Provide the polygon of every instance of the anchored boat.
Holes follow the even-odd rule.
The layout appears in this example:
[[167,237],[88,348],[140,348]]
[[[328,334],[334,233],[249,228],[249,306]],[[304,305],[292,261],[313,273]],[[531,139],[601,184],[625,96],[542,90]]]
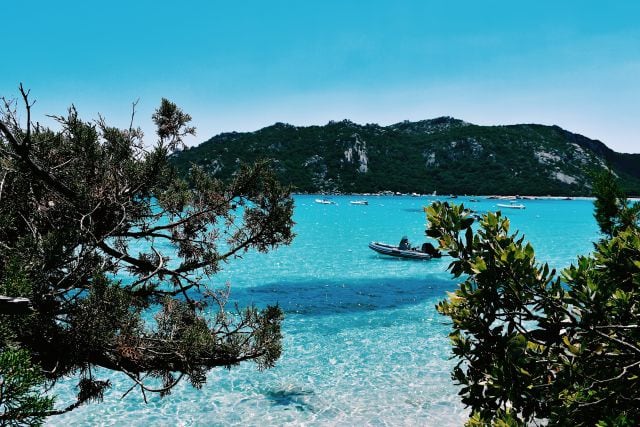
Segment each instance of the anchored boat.
[[511,204],[507,204],[499,203],[496,205],[499,207],[513,209],[524,209],[527,207],[523,204],[517,204],[514,202],[509,203]]
[[330,200],[324,199],[315,199],[315,203],[328,205],[335,204],[337,204],[336,203]]
[[[436,250],[433,246],[428,243],[423,244],[422,250],[418,250],[417,248],[407,249],[401,249],[397,246],[379,242],[370,242],[368,247],[378,253],[390,256],[410,259],[427,260],[441,257],[440,252]],[[431,250],[427,249],[431,247]]]

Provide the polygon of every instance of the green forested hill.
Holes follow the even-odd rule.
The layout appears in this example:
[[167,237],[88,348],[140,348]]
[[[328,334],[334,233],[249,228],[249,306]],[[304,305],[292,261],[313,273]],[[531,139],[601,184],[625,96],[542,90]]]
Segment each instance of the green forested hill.
[[384,127],[376,124],[360,125],[349,121],[331,122],[323,126],[298,127],[280,123],[253,132],[220,134],[199,145],[177,154],[173,160],[183,174],[194,163],[223,179],[229,179],[242,162],[251,162],[260,158],[272,158],[282,181],[293,185],[298,192],[374,192],[386,190],[403,192],[473,194],[590,195],[588,172],[610,163],[629,194],[640,194],[640,154],[617,154],[602,143],[554,126],[532,125],[480,126],[447,117],[417,122],[403,122]]

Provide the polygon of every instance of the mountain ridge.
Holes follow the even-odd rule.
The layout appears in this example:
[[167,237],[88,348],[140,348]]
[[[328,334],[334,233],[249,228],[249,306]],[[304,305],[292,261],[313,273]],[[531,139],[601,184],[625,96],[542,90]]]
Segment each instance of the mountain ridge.
[[629,194],[640,195],[640,154],[617,153],[602,142],[555,126],[528,124],[481,126],[448,116],[416,121],[403,121],[385,126],[372,123],[361,125],[348,120],[331,121],[324,125],[297,126],[281,122],[250,132],[226,132],[215,136],[197,146],[188,148],[174,156],[173,161],[179,172],[185,174],[193,163],[222,179],[230,179],[240,163],[248,163],[261,158],[271,158],[280,180],[301,192],[363,192],[392,191],[428,193],[484,194],[573,195],[590,195],[590,172],[604,168],[608,163],[620,178],[623,187]]

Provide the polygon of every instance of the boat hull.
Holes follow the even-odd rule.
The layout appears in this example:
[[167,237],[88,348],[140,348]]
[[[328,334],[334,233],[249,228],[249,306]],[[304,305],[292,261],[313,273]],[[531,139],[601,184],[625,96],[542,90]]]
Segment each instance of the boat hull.
[[376,242],[370,242],[368,246],[371,249],[380,254],[390,256],[401,258],[421,260],[430,260],[432,257],[432,255],[423,252],[411,250],[402,250],[395,246],[389,245],[384,243]]
[[514,204],[510,205],[504,204],[497,204],[498,207],[510,209],[524,209],[526,208],[524,205],[520,204],[518,205]]

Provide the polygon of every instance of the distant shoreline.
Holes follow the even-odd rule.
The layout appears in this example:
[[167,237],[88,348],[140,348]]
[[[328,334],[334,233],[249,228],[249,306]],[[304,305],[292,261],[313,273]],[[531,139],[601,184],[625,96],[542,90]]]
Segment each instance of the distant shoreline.
[[[369,193],[337,193],[333,194],[323,193],[301,193],[295,192],[291,194],[296,196],[303,195],[321,197],[335,197],[342,196],[365,197],[379,197],[383,196],[421,198],[429,198],[453,200],[460,198],[480,198],[486,200],[521,200],[525,201],[538,200],[561,200],[565,201],[578,200],[583,200],[594,201],[596,198],[592,196],[509,196],[487,195],[457,195],[453,198],[449,195],[435,195],[426,194],[414,195],[405,193],[397,194]],[[626,198],[633,202],[640,202],[640,196],[630,196]]]
[[[566,201],[577,200],[585,200],[594,201],[596,197],[590,196],[525,196],[515,195],[511,196],[503,195],[455,195],[455,198],[450,195],[441,195],[423,194],[415,195],[408,193],[363,193],[315,193],[295,192],[291,195],[300,196],[308,196],[325,197],[325,198],[346,196],[353,197],[407,197],[419,199],[424,198],[447,200],[465,199],[474,198],[488,200],[520,200],[524,201],[539,200],[562,200]],[[640,197],[627,197],[631,201],[640,201]]]

